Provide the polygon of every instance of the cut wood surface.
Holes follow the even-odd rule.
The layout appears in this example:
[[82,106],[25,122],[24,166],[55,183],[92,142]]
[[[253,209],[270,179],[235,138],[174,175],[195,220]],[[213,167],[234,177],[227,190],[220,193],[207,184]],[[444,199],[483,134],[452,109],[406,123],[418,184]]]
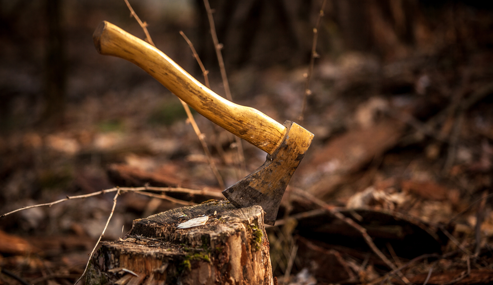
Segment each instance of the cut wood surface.
[[[142,219],[135,220],[132,229],[124,238],[117,241],[103,242],[100,248],[91,261],[90,269],[86,277],[86,284],[253,284],[273,284],[273,279],[269,251],[269,245],[263,222],[264,214],[260,206],[237,209],[227,201],[215,201],[198,205],[174,209]],[[201,217],[203,221],[208,217],[204,225],[181,229],[177,225]]]

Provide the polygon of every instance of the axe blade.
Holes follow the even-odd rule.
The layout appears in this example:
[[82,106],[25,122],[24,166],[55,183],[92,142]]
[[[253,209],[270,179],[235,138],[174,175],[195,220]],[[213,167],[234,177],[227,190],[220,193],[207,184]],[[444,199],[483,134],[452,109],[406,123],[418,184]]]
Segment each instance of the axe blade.
[[314,135],[299,125],[288,120],[284,124],[288,130],[285,135],[282,142],[272,155],[268,155],[265,163],[253,173],[228,188],[221,193],[235,206],[241,208],[256,205],[260,205],[265,212],[264,222],[270,225],[274,225],[282,197],[291,178],[305,154],[310,145]]

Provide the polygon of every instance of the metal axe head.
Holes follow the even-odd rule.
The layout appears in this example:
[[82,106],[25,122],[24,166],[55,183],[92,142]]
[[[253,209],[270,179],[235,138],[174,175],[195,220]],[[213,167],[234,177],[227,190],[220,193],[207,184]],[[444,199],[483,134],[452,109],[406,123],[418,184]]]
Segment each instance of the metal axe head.
[[274,225],[282,197],[291,178],[305,154],[310,145],[314,135],[299,125],[286,120],[285,124],[287,131],[282,142],[272,155],[268,155],[265,163],[253,173],[247,176],[243,179],[222,192],[225,197],[236,207],[248,207],[254,205],[260,205],[265,212],[264,222],[270,225]]

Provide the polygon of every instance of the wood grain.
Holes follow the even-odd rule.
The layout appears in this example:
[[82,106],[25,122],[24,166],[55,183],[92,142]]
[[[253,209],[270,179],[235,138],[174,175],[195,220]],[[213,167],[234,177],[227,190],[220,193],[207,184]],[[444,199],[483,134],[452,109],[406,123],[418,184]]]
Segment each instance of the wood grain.
[[113,24],[105,21],[100,24],[94,33],[93,38],[96,48],[101,54],[119,57],[129,61],[140,67],[198,112],[218,125],[272,155],[286,133],[286,128],[281,124],[257,110],[252,108],[238,105],[229,101],[218,95],[200,83],[166,55],[151,45],[140,39],[129,34]]

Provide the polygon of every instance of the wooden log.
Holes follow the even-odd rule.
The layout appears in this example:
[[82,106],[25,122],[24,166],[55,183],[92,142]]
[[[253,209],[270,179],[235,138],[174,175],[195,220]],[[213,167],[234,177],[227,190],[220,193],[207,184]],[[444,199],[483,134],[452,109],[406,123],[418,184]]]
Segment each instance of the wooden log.
[[[135,220],[131,230],[124,238],[117,241],[103,242],[92,259],[86,278],[86,284],[250,284],[274,284],[269,251],[269,244],[264,226],[264,212],[260,206],[238,209],[226,201],[216,201],[202,204],[174,209],[142,219]],[[178,225],[197,218],[207,219],[204,225],[181,229]]]

